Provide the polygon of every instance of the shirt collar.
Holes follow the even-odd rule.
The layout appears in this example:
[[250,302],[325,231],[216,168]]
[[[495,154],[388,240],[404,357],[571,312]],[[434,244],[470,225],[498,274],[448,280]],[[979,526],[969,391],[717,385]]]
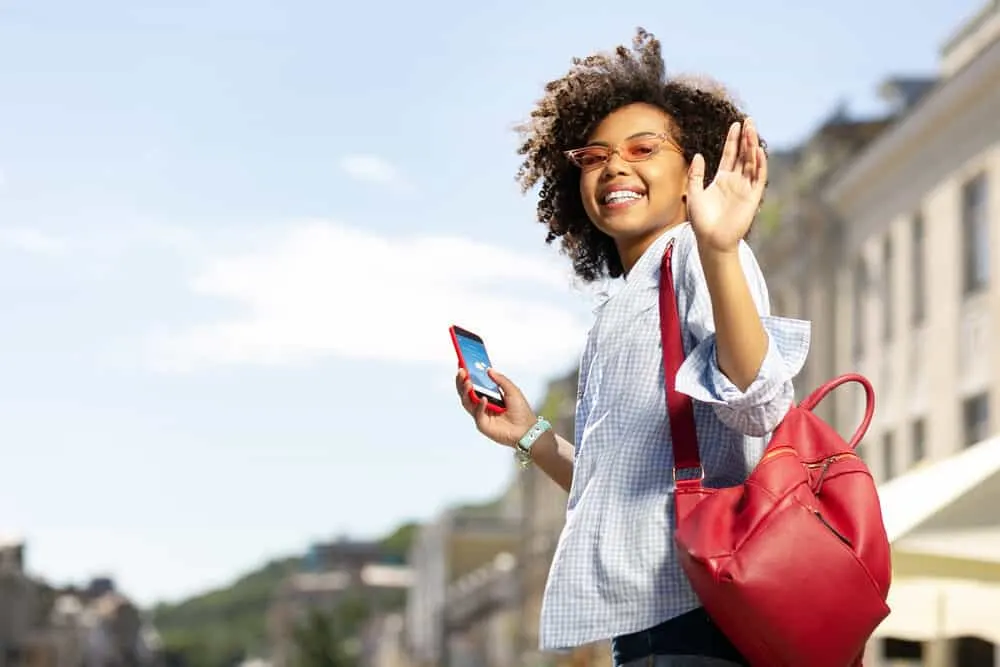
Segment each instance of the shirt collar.
[[678,236],[679,232],[689,223],[685,222],[676,225],[664,231],[642,254],[626,278],[627,283],[658,283],[659,272],[662,257],[669,242]]

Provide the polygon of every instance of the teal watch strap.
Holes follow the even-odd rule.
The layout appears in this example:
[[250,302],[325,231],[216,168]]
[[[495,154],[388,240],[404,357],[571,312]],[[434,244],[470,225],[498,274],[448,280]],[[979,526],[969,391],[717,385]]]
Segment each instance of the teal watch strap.
[[551,429],[551,425],[547,420],[542,417],[538,417],[537,421],[528,431],[516,444],[514,448],[515,452],[515,457],[519,465],[523,468],[527,467],[531,462],[530,450],[539,437],[547,431]]

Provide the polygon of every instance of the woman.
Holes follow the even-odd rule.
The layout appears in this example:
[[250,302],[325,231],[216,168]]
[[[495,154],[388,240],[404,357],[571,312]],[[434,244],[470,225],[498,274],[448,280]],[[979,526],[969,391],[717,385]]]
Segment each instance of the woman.
[[542,650],[565,649],[609,638],[616,665],[742,665],[747,663],[702,610],[673,553],[672,449],[665,407],[657,301],[660,261],[668,243],[673,242],[673,273],[686,355],[675,388],[693,398],[706,485],[723,487],[741,483],[760,457],[766,435],[779,424],[793,401],[792,379],[804,364],[809,345],[809,323],[769,316],[767,287],[745,239],[767,186],[767,156],[754,124],[719,88],[666,77],[659,41],[640,29],[633,47],[576,61],[567,76],[550,83],[522,132],[524,162],[518,176],[525,190],[541,184],[537,219],[548,227],[548,243],[559,238],[580,279],[625,278],[625,286],[600,307],[581,360],[574,445],[555,435],[513,382],[495,370],[490,372],[506,396],[507,411],[497,416],[469,399],[470,379],[460,370],[455,383],[464,405],[483,434],[536,465],[569,493],[567,519],[551,568],[542,610],[540,634]]

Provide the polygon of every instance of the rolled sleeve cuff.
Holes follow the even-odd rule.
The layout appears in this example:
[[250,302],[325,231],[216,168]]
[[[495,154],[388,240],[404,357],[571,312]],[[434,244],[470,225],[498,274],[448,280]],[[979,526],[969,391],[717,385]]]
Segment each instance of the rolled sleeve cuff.
[[762,323],[768,336],[768,349],[757,376],[746,390],[742,391],[731,382],[719,368],[716,353],[716,337],[714,333],[703,339],[688,355],[678,371],[675,387],[677,391],[701,402],[726,406],[735,411],[760,407],[778,398],[784,388],[801,370],[808,355],[810,344],[811,326],[808,321],[776,317],[762,317]]

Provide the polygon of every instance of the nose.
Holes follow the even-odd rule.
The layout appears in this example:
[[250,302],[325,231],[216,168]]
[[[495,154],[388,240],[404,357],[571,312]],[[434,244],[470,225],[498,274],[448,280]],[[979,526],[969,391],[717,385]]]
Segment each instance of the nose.
[[602,174],[602,180],[610,180],[618,176],[630,174],[630,167],[628,162],[621,157],[618,151],[613,151],[605,165]]

